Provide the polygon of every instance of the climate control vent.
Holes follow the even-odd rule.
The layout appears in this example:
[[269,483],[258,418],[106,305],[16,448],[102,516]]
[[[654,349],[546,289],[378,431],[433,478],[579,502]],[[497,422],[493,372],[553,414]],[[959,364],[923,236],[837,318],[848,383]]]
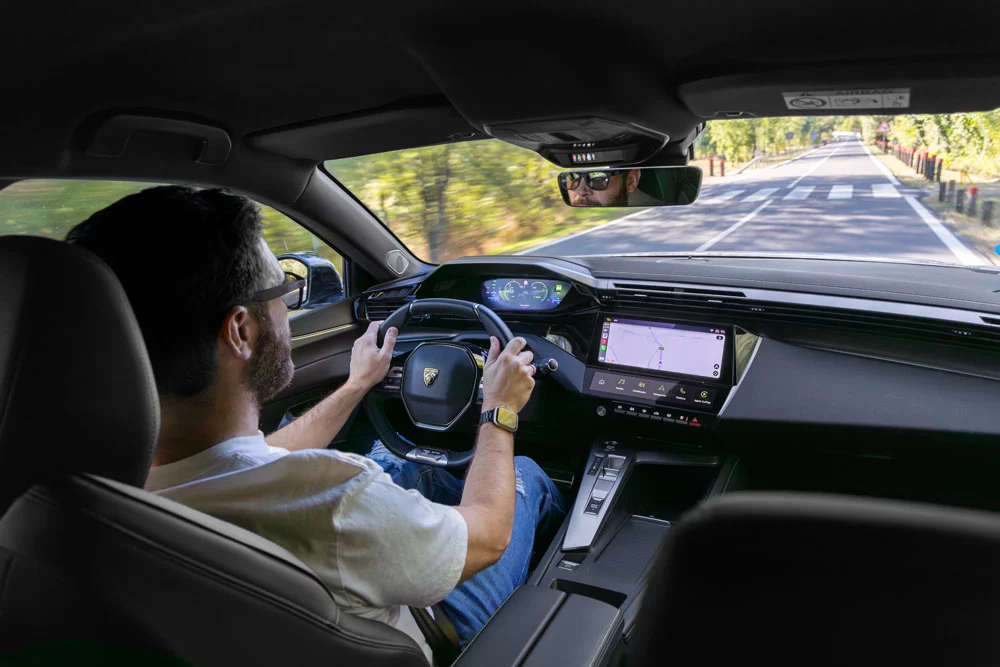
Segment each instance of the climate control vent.
[[363,297],[363,304],[359,316],[368,321],[385,320],[393,311],[415,299],[412,295],[416,286],[406,286],[372,291]]
[[619,307],[650,308],[672,307],[698,310],[703,309],[717,310],[720,305],[738,303],[746,300],[745,294],[739,291],[662,285],[630,283],[626,285],[616,285],[616,290],[610,299],[601,297],[602,303]]
[[[614,283],[615,291],[601,293],[601,303],[607,308],[645,311],[662,317],[678,310],[691,315],[703,314],[707,321],[736,319],[745,322],[799,325],[916,339],[931,340],[996,349],[1000,348],[1000,330],[991,324],[1000,325],[1000,319],[980,316],[984,324],[939,319],[895,312],[891,302],[878,302],[786,293],[768,293],[761,290],[739,291],[687,286],[628,283]],[[819,303],[807,303],[812,298]]]

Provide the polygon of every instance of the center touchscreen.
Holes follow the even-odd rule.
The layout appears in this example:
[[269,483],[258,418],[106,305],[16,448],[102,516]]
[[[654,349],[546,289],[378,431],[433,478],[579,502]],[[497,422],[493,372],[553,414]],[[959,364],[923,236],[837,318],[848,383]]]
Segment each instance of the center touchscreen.
[[637,320],[613,317],[604,317],[597,361],[605,364],[713,379],[718,379],[721,373],[726,345],[726,330],[717,328]]

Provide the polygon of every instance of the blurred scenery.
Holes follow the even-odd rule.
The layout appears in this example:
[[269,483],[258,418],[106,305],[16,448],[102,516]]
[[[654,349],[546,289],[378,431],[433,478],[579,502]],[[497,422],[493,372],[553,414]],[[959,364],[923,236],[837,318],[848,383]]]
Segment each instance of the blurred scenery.
[[[720,202],[721,185],[744,183],[746,192],[728,201],[731,213],[740,199],[754,196],[751,184],[780,173],[767,170],[789,162],[800,167],[781,187],[814,183],[804,197],[818,198],[826,181],[836,188],[833,178],[874,168],[866,156],[864,162],[845,161],[845,152],[803,181],[813,151],[848,134],[859,139],[910,189],[893,194],[923,200],[948,223],[977,238],[971,243],[987,249],[995,236],[992,223],[955,218],[944,199],[939,207],[932,201],[936,185],[917,178],[913,155],[932,156],[940,170],[936,178],[956,179],[963,188],[975,187],[979,212],[995,197],[1000,203],[1000,110],[982,113],[880,116],[783,117],[710,122],[695,142],[693,164],[703,168],[705,177],[702,196],[694,206],[668,209],[623,241],[626,229],[618,223],[592,238],[586,252],[672,251],[686,237],[689,250],[704,246],[681,222],[684,208],[704,211],[703,203]],[[544,247],[553,254],[584,253],[577,244],[559,244],[569,237],[627,216],[642,221],[642,209],[576,209],[564,206],[555,180],[560,169],[532,152],[494,139],[427,147],[325,162],[326,170],[351,191],[419,257],[437,263],[465,255],[528,252]],[[0,191],[0,233],[37,234],[62,239],[68,229],[97,210],[150,184],[100,181],[36,180],[20,182]],[[313,251],[341,266],[341,258],[318,238],[274,209],[265,206],[266,238],[274,253]],[[810,247],[786,221],[780,233],[770,230],[771,245],[759,246],[765,250],[827,252],[823,246]],[[856,232],[848,250],[883,256],[931,256],[923,249],[893,247],[891,243],[858,244]],[[828,216],[869,215],[871,221],[885,223],[885,215],[863,207],[837,213],[831,201],[824,211]],[[896,231],[924,224],[910,211],[907,219],[897,216]],[[851,187],[857,204],[862,188],[873,187],[864,183]],[[707,230],[713,222],[705,217],[697,228]],[[834,164],[841,165],[835,173],[823,175]],[[663,233],[654,241],[653,228]]]
[[[0,234],[29,234],[62,240],[72,227],[86,219],[93,213],[128,195],[156,185],[147,183],[111,181],[71,180],[27,180],[18,182],[0,191]],[[336,252],[301,226],[271,207],[261,206],[265,227],[265,237],[270,248],[277,254],[307,251],[315,252],[332,261],[340,272],[343,262]],[[191,239],[191,243],[197,243],[197,239]]]
[[[493,140],[421,148],[326,162],[328,171],[357,196],[421,258],[436,263],[466,255],[519,252],[626,215],[633,211],[568,208],[561,203],[554,179],[561,170],[531,151]],[[833,140],[836,132],[856,133],[869,144],[875,140],[883,123],[890,124],[889,141],[939,154],[952,169],[968,171],[972,178],[985,182],[1000,177],[1000,110],[986,113],[880,116],[783,117],[709,122],[696,142],[694,165],[701,166],[709,176],[708,160],[726,160],[725,170],[730,176],[756,158],[808,149]]]

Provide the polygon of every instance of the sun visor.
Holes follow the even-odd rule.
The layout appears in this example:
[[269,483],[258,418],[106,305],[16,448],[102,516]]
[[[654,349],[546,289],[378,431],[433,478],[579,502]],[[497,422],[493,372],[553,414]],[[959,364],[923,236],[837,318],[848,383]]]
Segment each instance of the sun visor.
[[1000,77],[983,71],[982,62],[977,66],[954,64],[950,66],[938,64],[924,68],[908,63],[904,65],[877,65],[786,71],[714,78],[691,82],[679,86],[678,94],[695,116],[706,119],[808,115],[883,115],[987,111],[1000,107]]
[[350,157],[454,141],[459,141],[483,137],[446,100],[422,100],[387,106],[362,112],[333,117],[256,133],[247,137],[246,143],[256,148],[280,155],[319,162],[327,159]]

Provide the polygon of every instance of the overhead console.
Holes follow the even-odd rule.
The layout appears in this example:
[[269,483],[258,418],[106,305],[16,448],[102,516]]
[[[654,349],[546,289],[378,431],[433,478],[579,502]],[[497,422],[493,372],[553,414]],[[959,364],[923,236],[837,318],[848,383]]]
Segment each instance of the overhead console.
[[610,166],[633,164],[645,161],[662,149],[669,140],[669,136],[629,123],[625,123],[598,118],[571,118],[565,119],[490,125],[483,128],[492,136],[536,152],[561,167],[571,167],[583,165]]

